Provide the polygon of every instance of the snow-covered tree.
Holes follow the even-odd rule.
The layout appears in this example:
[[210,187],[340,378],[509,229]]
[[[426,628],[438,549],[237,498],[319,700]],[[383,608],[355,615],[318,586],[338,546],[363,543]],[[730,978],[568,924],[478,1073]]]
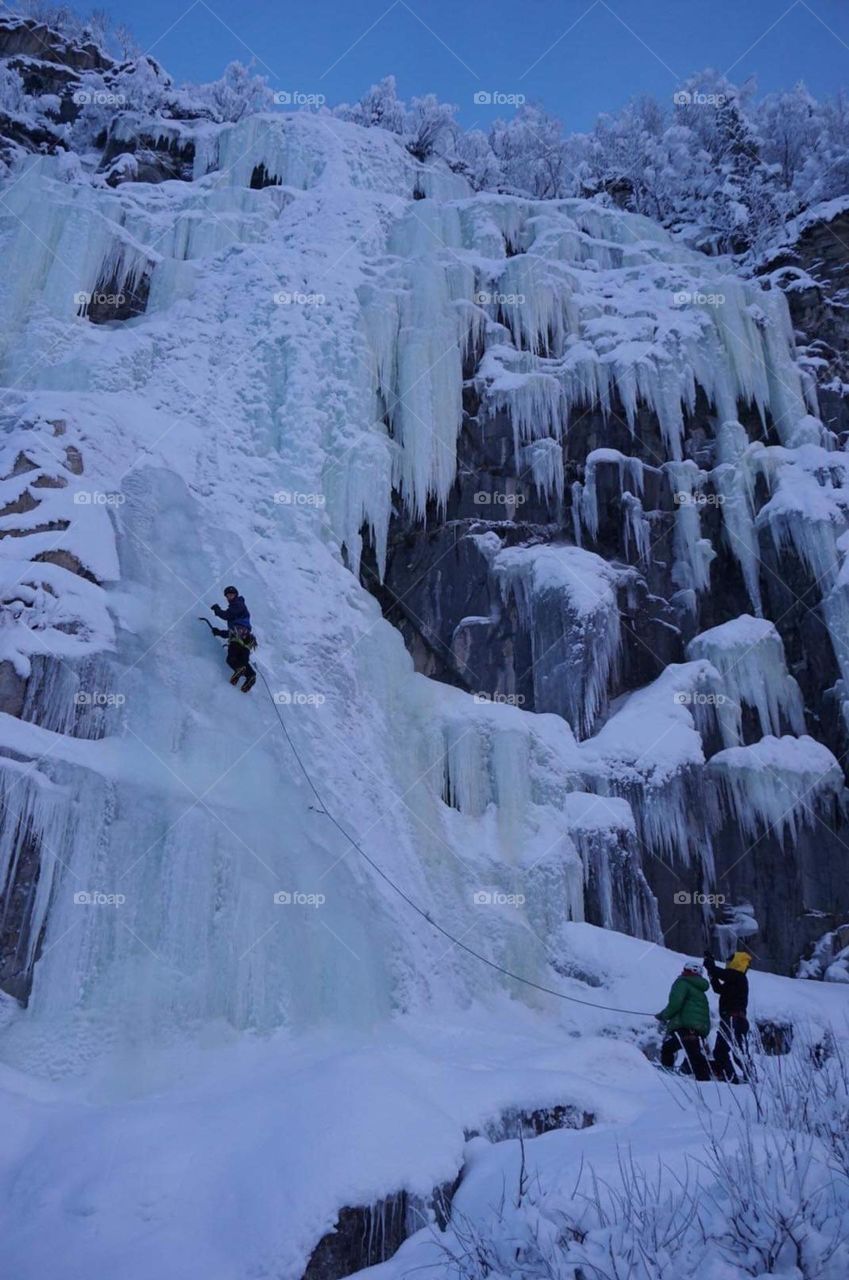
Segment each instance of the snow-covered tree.
[[500,190],[504,181],[503,172],[486,133],[481,130],[472,130],[458,133],[455,143],[455,167],[462,172],[475,190]]
[[394,75],[389,75],[371,87],[358,103],[351,105],[343,104],[335,109],[334,114],[364,127],[378,127],[397,134],[403,134],[405,126],[406,110],[403,102],[398,98],[396,81]]
[[490,132],[490,142],[502,179],[505,190],[528,194],[537,198],[554,198],[567,194],[569,177],[562,127],[559,121],[537,106],[525,103],[508,123],[497,119]]
[[192,91],[202,105],[206,106],[217,121],[234,123],[251,114],[270,110],[274,105],[274,96],[266,77],[254,74],[242,62],[234,61],[227,66],[222,77],[216,81],[193,87]]
[[445,156],[453,150],[457,129],[455,121],[456,107],[440,102],[435,95],[429,94],[422,97],[413,98],[404,121],[404,139],[408,150],[418,159],[424,161],[436,156]]

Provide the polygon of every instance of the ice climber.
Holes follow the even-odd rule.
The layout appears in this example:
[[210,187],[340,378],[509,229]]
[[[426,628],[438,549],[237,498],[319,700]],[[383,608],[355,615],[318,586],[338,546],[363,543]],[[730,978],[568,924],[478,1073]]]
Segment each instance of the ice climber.
[[211,610],[218,618],[227,623],[227,629],[212,628],[215,635],[228,641],[226,662],[233,672],[230,682],[235,687],[243,676],[242,692],[248,692],[256,682],[256,673],[250,662],[250,654],[256,647],[256,640],[252,632],[250,615],[244,599],[234,586],[227,586],[224,591],[227,607],[223,608],[217,604],[211,605]]
[[747,1014],[749,993],[747,971],[751,962],[751,955],[737,950],[724,967],[720,967],[711,953],[705,953],[705,965],[711,986],[718,995],[720,1023],[715,1042],[713,1056],[714,1072],[719,1079],[736,1082],[746,1074],[749,1025]]
[[666,1032],[661,1049],[661,1066],[668,1070],[674,1069],[678,1052],[683,1048],[686,1060],[697,1081],[708,1081],[711,1077],[711,1070],[704,1051],[705,1041],[710,1028],[710,1012],[706,993],[709,985],[703,974],[702,965],[695,961],[687,961],[681,974],[672,984],[667,1005],[657,1016]]

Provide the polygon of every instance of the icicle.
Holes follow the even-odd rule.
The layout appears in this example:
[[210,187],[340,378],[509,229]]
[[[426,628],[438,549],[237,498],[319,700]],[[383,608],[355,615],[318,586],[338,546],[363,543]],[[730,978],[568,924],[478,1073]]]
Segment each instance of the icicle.
[[767,736],[753,745],[726,749],[713,756],[708,763],[708,772],[716,779],[725,809],[741,827],[749,840],[767,831],[774,831],[783,843],[788,836],[795,842],[802,826],[814,826],[817,808],[829,799],[838,800],[842,797],[844,782],[840,765],[828,749],[808,736],[794,737]]
[[548,503],[554,500],[559,507],[562,503],[564,494],[564,471],[562,446],[553,439],[547,438],[530,443],[523,448],[521,456],[522,472],[530,469],[537,493]]
[[710,566],[716,555],[709,540],[700,537],[700,514],[699,489],[704,474],[691,461],[666,463],[665,469],[669,475],[676,507],[673,541],[675,556],[672,578],[682,590],[705,591],[710,587]]
[[715,666],[720,676],[716,696],[716,713],[724,745],[729,747],[741,745],[742,704],[757,710],[762,735],[780,735],[786,724],[797,734],[804,733],[803,703],[798,685],[786,670],[783,641],[771,622],[743,614],[738,618],[704,632],[693,639],[687,647],[687,657],[692,660],[705,659]]
[[760,556],[753,512],[753,480],[748,469],[749,443],[745,430],[738,421],[723,422],[717,434],[717,448],[719,464],[712,473],[719,497],[725,535],[731,551],[740,566],[752,606],[757,615],[761,617],[762,609],[759,580]]
[[648,561],[651,545],[651,527],[644,514],[641,500],[628,493],[622,493],[623,519],[623,534],[626,557],[634,560],[639,564],[645,565]]
[[493,566],[505,603],[512,595],[516,600],[523,626],[530,633],[532,649],[535,709],[555,711],[567,719],[577,734],[587,734],[605,701],[609,683],[616,672],[621,639],[616,591],[618,572],[599,557],[578,547],[513,547],[497,554]]

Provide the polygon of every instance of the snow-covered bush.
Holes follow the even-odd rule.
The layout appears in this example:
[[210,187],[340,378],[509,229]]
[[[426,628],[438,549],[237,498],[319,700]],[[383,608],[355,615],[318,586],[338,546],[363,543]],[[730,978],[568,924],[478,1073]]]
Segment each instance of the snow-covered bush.
[[681,1107],[698,1112],[704,1135],[703,1153],[680,1172],[659,1162],[650,1169],[633,1149],[620,1150],[614,1176],[605,1177],[582,1163],[570,1192],[553,1191],[526,1177],[524,1151],[518,1178],[489,1209],[485,1219],[457,1212],[438,1241],[452,1271],[463,1280],[685,1280],[721,1275],[724,1280],[745,1280],[780,1274],[796,1280],[841,1280],[849,1271],[849,1064],[843,1047],[833,1042],[799,1044],[792,1055],[761,1059],[755,1079],[735,1091],[732,1112],[714,1112],[715,1099],[682,1084]]
[[436,155],[447,155],[452,149],[457,130],[455,122],[456,107],[439,102],[435,95],[429,94],[412,100],[404,121],[404,136],[406,148],[417,158],[425,161]]
[[221,78],[209,83],[190,87],[190,92],[202,105],[207,107],[214,119],[221,122],[236,123],[247,115],[271,110],[274,105],[274,96],[266,77],[253,74],[250,68],[238,61],[233,61],[226,68]]
[[492,127],[489,138],[503,189],[543,199],[560,197],[570,194],[572,187],[569,177],[562,127],[559,121],[537,106],[527,104],[520,107],[513,119],[508,122],[497,120]]
[[364,127],[378,127],[401,136],[411,154],[424,161],[435,155],[445,155],[453,150],[458,130],[454,119],[457,107],[442,103],[432,93],[411,100],[409,107],[398,97],[395,76],[389,75],[370,88],[360,101],[352,105],[343,104],[333,109],[333,115]]
[[397,134],[403,134],[405,125],[406,111],[404,103],[398,98],[396,81],[394,75],[389,75],[368,90],[358,103],[352,105],[342,104],[334,109],[334,115],[366,128],[378,127]]

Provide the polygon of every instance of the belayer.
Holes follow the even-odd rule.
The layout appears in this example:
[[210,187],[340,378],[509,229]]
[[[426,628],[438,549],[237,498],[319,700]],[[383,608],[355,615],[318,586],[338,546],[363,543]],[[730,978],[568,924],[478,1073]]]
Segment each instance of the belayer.
[[242,692],[248,692],[256,682],[257,675],[250,662],[250,654],[258,646],[252,631],[250,615],[244,599],[234,586],[227,586],[223,592],[228,605],[224,609],[216,603],[211,606],[212,612],[221,620],[227,623],[227,629],[212,628],[213,634],[228,641],[226,661],[233,673],[230,683],[236,687],[243,676]]
[[711,952],[705,953],[705,965],[712,989],[718,994],[720,1023],[714,1046],[713,1065],[717,1078],[734,1083],[739,1082],[740,1076],[745,1078],[748,1055],[748,1042],[749,1024],[747,1016],[749,991],[747,973],[752,957],[746,952],[737,951],[723,968],[718,966]]
[[704,1052],[705,1043],[710,1027],[710,1012],[706,993],[709,985],[703,974],[702,967],[697,961],[689,961],[684,964],[682,972],[672,985],[666,1007],[656,1016],[666,1030],[661,1049],[660,1061],[663,1068],[673,1071],[679,1050],[683,1049],[689,1067],[697,1080],[708,1081],[711,1077],[710,1066]]

